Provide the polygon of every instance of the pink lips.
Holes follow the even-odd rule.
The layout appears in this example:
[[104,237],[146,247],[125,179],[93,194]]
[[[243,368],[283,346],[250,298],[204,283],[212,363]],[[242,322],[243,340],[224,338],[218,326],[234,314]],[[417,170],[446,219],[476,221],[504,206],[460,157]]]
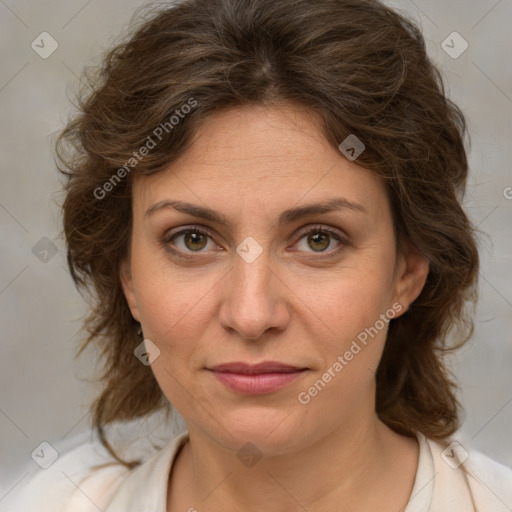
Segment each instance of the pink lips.
[[253,365],[241,362],[226,363],[207,368],[219,381],[232,390],[244,394],[252,395],[270,393],[279,389],[290,383],[305,372],[307,368],[301,368],[273,361],[269,361]]

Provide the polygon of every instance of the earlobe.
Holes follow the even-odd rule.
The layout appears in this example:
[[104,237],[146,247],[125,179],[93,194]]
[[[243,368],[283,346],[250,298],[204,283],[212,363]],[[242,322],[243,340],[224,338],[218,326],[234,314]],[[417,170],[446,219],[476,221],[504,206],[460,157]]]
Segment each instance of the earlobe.
[[417,299],[424,287],[429,271],[429,263],[427,258],[415,247],[410,244],[400,257],[397,266],[395,290],[395,300],[403,306],[402,314],[406,312],[412,303]]
[[130,266],[127,260],[121,262],[119,275],[123,291],[128,305],[131,311],[132,315],[135,320],[140,322],[140,318],[139,313],[137,306],[136,294],[134,290],[133,283]]

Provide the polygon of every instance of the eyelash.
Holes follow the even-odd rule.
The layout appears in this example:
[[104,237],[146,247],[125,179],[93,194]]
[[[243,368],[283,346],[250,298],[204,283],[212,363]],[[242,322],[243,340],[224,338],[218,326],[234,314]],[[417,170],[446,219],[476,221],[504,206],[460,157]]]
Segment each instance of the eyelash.
[[[182,235],[191,232],[205,236],[213,240],[212,234],[207,230],[199,226],[191,226],[173,233],[169,233],[163,236],[161,240],[161,244],[165,249],[170,251],[179,257],[190,259],[197,257],[187,255],[183,251],[171,247],[170,242]],[[320,258],[333,256],[338,254],[345,246],[349,245],[348,241],[335,230],[319,225],[309,228],[308,230],[301,233],[298,241],[311,234],[328,234],[341,244],[336,248],[330,251],[316,253]],[[200,254],[201,250],[197,253]],[[192,254],[190,251],[188,254]]]

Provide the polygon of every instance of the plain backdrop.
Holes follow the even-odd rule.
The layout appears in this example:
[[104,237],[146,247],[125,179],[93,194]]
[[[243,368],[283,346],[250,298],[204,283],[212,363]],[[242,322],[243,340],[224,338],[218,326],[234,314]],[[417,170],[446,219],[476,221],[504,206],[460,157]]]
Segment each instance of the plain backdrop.
[[[59,179],[52,158],[54,134],[63,127],[71,107],[70,100],[84,66],[96,64],[98,55],[116,39],[142,0],[0,0],[0,33],[1,55],[0,80],[0,328],[0,500],[16,483],[18,469],[31,463],[30,454],[42,441],[59,443],[89,430],[88,407],[98,388],[92,380],[96,366],[90,354],[75,360],[74,356],[80,337],[78,330],[86,305],[74,287],[66,267],[64,245],[60,238]],[[475,332],[471,341],[459,352],[453,367],[462,388],[460,398],[465,410],[463,426],[457,439],[512,467],[512,169],[512,90],[511,41],[512,2],[508,0],[404,0],[386,3],[417,20],[426,38],[428,52],[445,77],[448,95],[460,106],[467,117],[472,144],[470,155],[471,171],[465,206],[475,225],[489,235],[481,240],[480,302],[475,315]],[[30,45],[45,36],[45,52],[58,43],[58,48],[45,59]]]

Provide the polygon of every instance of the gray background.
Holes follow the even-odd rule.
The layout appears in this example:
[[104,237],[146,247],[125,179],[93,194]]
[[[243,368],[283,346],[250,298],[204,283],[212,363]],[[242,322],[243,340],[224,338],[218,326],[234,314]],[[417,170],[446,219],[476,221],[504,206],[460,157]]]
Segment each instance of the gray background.
[[[71,439],[89,428],[88,406],[97,389],[93,381],[94,359],[89,355],[73,360],[80,335],[77,328],[86,308],[66,269],[64,247],[58,236],[60,229],[58,176],[51,157],[55,133],[64,126],[74,89],[83,67],[96,63],[96,56],[113,42],[142,0],[135,0],[0,0],[1,67],[0,72],[1,145],[0,188],[0,338],[0,500],[17,483],[19,467],[33,464],[29,454],[44,440],[54,443]],[[465,206],[474,223],[489,236],[482,237],[480,300],[475,319],[475,332],[471,341],[459,352],[453,366],[462,388],[460,397],[465,409],[464,423],[457,439],[512,467],[511,427],[512,423],[512,238],[511,234],[512,206],[511,135],[512,131],[511,0],[415,0],[404,0],[386,3],[412,16],[420,24],[426,39],[429,53],[445,75],[449,96],[462,108],[468,119],[473,146],[470,154],[471,176]],[[45,30],[58,42],[58,49],[44,60],[31,47],[31,43]],[[456,59],[447,55],[441,44],[455,30],[470,44],[467,50]],[[52,256],[52,244],[58,251]],[[454,41],[456,51],[461,43]]]

